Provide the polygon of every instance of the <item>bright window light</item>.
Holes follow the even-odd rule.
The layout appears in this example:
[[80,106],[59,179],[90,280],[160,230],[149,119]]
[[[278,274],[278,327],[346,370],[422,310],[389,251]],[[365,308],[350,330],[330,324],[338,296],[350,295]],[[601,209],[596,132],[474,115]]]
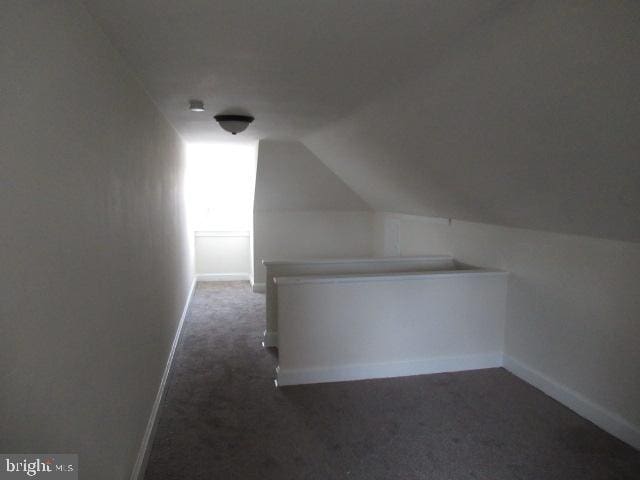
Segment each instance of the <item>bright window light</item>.
[[186,152],[187,164],[186,175],[187,197],[191,226],[196,231],[250,231],[251,227],[257,152],[257,145],[215,143],[217,144],[188,144]]

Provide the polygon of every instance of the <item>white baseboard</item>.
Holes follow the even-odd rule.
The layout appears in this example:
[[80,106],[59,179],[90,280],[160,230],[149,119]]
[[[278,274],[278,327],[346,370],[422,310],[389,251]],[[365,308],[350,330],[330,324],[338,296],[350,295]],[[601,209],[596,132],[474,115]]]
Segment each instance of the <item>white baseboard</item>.
[[504,368],[528,383],[537,388],[567,407],[619,439],[640,450],[640,427],[633,425],[625,419],[597,404],[575,391],[561,384],[540,372],[507,355],[504,355]]
[[147,425],[133,469],[130,480],[143,480],[144,475],[149,456],[151,446],[157,423],[157,417],[160,406],[164,396],[167,381],[176,349],[184,323],[195,289],[197,280],[195,278],[191,285],[173,341],[171,347],[165,367]]
[[218,274],[211,273],[207,274],[196,274],[197,281],[205,282],[210,281],[248,281],[250,277],[248,273],[230,273]]
[[276,332],[269,332],[265,330],[264,333],[264,339],[262,343],[263,348],[264,347],[277,347],[278,345],[278,333]]
[[252,286],[252,291],[255,293],[266,293],[266,284],[264,283],[253,283]]
[[494,368],[502,366],[502,353],[496,351],[495,353],[447,357],[440,357],[410,361],[375,364],[349,365],[337,367],[301,369],[295,370],[276,368],[277,386],[344,381],[407,376],[489,368]]

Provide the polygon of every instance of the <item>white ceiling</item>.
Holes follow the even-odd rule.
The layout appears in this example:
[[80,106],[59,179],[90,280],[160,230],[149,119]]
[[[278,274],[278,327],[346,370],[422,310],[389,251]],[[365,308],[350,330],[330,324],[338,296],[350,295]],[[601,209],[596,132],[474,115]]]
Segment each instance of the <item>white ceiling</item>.
[[259,146],[259,159],[256,178],[254,206],[254,211],[363,211],[370,210],[369,205],[358,196],[332,171],[300,142],[261,140]]
[[640,242],[640,2],[603,2],[595,1],[525,2],[501,18],[493,18],[468,34],[436,69],[418,75],[400,89],[389,92],[337,122],[302,139],[307,146],[375,209],[448,217],[479,222]]
[[[300,140],[375,209],[445,217],[640,242],[640,1],[603,2],[598,0],[537,1],[463,0],[84,0],[87,7],[135,71],[164,114],[187,141],[230,140],[211,119],[214,113],[245,110],[257,120],[238,140],[262,138]],[[186,110],[189,98],[204,99],[208,112],[196,114]]]
[[[498,0],[450,0],[444,1],[364,0],[84,0],[89,10],[140,78],[149,93],[169,120],[187,141],[206,141],[229,137],[212,121],[212,115],[229,110],[251,112],[257,119],[243,137],[294,139],[341,118],[386,90],[396,88],[417,69],[436,62],[442,51],[472,23],[491,14]],[[208,112],[195,114],[186,110],[189,98],[204,99]]]

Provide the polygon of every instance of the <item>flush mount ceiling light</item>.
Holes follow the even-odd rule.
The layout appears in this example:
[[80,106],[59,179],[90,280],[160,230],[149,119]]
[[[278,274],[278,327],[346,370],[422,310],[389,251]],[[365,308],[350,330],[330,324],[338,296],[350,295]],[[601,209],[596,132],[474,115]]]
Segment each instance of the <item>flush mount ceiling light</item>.
[[214,118],[224,130],[229,132],[235,135],[245,130],[248,126],[248,125],[254,121],[254,117],[245,115],[222,114],[218,115],[215,115]]
[[204,105],[203,101],[199,100],[190,100],[189,103],[189,110],[193,112],[201,112],[205,111]]

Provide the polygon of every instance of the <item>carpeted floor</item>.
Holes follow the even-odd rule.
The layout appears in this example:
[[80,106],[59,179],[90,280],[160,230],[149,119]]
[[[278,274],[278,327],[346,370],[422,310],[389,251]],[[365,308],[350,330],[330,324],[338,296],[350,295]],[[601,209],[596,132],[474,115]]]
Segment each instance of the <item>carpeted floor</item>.
[[274,388],[273,372],[277,362],[276,354],[259,346],[264,325],[264,295],[252,294],[247,283],[199,283],[177,351],[150,458],[145,480],[243,479],[323,480],[340,479],[384,480],[407,479],[453,480],[474,479],[509,480],[528,479],[640,479],[640,453],[591,424],[537,390],[502,369],[353,382]]

